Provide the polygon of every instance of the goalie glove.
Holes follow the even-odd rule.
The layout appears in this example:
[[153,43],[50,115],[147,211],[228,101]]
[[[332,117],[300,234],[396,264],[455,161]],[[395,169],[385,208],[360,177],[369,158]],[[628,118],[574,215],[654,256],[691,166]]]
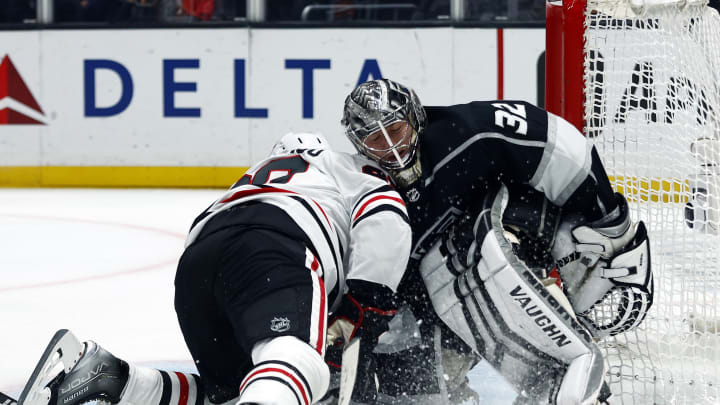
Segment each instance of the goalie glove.
[[[329,321],[327,342],[332,348],[325,357],[334,356],[332,366],[337,366],[337,351],[356,338],[360,338],[360,345],[356,368],[356,375],[351,398],[354,402],[367,403],[374,403],[377,398],[377,388],[375,377],[377,364],[373,350],[377,345],[379,337],[388,330],[388,324],[397,312],[392,289],[380,284],[361,280],[352,279],[347,281],[348,291],[343,297],[339,309],[332,314]],[[342,370],[346,370],[348,365],[344,364]]]
[[627,202],[622,195],[616,193],[618,208],[600,220],[580,226],[574,226],[572,221],[567,221],[561,225],[553,255],[558,259],[558,269],[575,312],[579,314],[579,320],[597,337],[617,334],[636,327],[640,324],[652,305],[654,288],[650,257],[649,239],[645,225],[641,220],[635,224],[631,224]]

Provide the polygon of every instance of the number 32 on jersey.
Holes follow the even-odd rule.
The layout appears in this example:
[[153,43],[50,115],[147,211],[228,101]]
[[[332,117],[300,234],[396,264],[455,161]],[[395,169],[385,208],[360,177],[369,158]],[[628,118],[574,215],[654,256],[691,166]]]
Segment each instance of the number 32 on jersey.
[[510,127],[515,129],[515,133],[521,135],[527,135],[527,123],[526,118],[527,118],[525,106],[521,104],[497,103],[491,104],[496,108],[495,113],[495,124],[502,128]]

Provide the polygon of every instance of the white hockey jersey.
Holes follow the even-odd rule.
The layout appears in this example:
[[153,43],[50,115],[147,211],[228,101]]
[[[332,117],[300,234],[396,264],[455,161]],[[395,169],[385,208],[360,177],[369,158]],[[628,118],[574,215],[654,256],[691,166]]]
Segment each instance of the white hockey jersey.
[[329,150],[309,149],[297,154],[271,156],[251,167],[242,178],[208,208],[204,217],[193,226],[186,240],[185,246],[192,244],[208,221],[216,214],[238,204],[257,199],[283,209],[307,235],[319,256],[328,298],[334,301],[328,306],[331,312],[335,309],[344,290],[346,279],[358,279],[382,284],[395,291],[406,268],[411,244],[411,231],[404,202],[390,184],[385,174],[370,161],[360,156]]

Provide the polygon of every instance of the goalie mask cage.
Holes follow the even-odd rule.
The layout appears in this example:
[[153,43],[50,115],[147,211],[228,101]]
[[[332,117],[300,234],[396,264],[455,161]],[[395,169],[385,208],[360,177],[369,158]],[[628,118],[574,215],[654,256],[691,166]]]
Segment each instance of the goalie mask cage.
[[[615,189],[627,196],[634,220],[642,219],[648,225],[655,285],[654,304],[642,325],[635,330],[604,338],[598,342],[606,358],[606,379],[613,393],[611,404],[720,404],[720,248],[718,202],[720,167],[720,94],[720,18],[717,11],[707,6],[707,0],[565,0],[547,3],[546,104],[548,110],[564,117],[594,141]],[[611,293],[597,307],[593,315],[600,324],[604,315],[609,317],[613,298]]]

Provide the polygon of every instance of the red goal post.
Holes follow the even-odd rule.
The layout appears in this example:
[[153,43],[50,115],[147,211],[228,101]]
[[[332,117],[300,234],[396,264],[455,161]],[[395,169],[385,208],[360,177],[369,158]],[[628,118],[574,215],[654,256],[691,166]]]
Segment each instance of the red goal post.
[[583,132],[584,120],[583,116],[584,108],[583,78],[584,74],[583,60],[584,46],[583,40],[584,36],[584,14],[587,4],[587,0],[563,1],[559,0],[546,2],[546,82],[545,105],[547,110],[555,114],[563,117]]

